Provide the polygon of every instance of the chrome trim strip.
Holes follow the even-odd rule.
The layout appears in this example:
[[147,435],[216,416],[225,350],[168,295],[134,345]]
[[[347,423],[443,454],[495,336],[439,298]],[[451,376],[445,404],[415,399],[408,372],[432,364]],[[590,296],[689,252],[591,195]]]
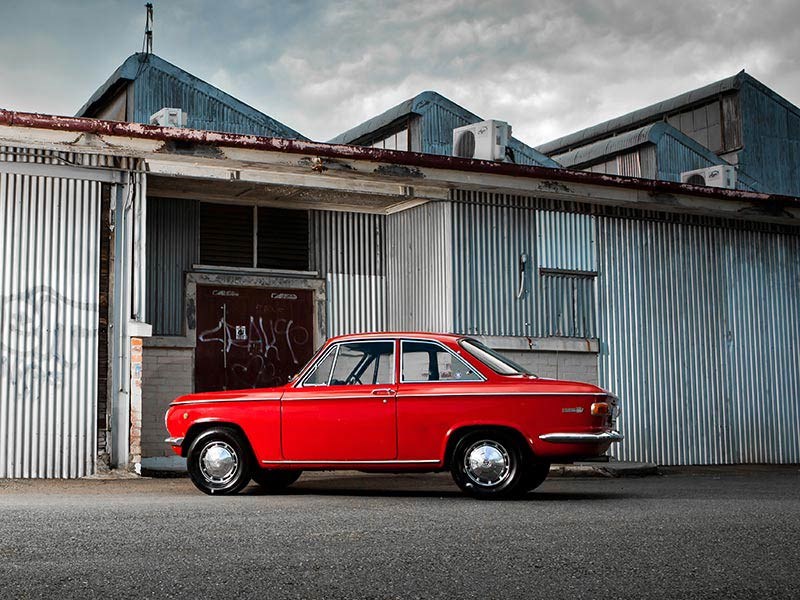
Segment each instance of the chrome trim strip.
[[184,440],[184,437],[169,437],[164,440],[164,442],[173,446],[181,446]]
[[281,398],[226,398],[224,399],[198,400],[194,400],[178,402],[174,402],[169,405],[171,407],[177,407],[187,405],[234,402],[277,402],[281,400]]
[[341,400],[371,400],[395,398],[395,394],[375,395],[371,393],[366,393],[362,395],[349,395],[345,396],[327,395],[323,397],[312,396],[311,394],[299,398],[287,397],[282,398],[282,402],[314,401],[327,402]]
[[352,460],[348,461],[336,460],[261,460],[262,464],[424,464],[438,463],[441,461],[437,459],[427,460]]
[[616,442],[622,441],[624,437],[619,431],[612,431],[611,432],[593,433],[555,433],[543,434],[538,437],[542,440],[553,443],[593,443]]

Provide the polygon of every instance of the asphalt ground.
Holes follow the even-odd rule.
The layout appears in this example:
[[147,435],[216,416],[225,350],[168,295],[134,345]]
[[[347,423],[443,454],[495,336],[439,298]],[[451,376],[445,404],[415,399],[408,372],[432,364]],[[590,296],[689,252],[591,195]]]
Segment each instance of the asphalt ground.
[[266,495],[253,485],[236,497],[207,497],[196,490],[187,479],[154,479],[0,482],[0,598],[682,598],[800,598],[800,466],[665,470],[661,476],[641,478],[553,478],[522,500],[495,502],[478,501],[462,496],[446,475],[305,474],[286,495]]

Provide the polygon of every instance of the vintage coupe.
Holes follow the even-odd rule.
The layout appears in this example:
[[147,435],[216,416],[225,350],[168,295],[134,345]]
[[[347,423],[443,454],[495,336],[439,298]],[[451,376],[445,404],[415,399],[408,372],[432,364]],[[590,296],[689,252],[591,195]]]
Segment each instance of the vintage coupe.
[[208,494],[233,494],[253,480],[268,489],[282,489],[297,480],[303,470],[351,469],[378,472],[413,472],[450,470],[457,485],[468,494],[481,498],[503,497],[530,491],[545,480],[551,463],[566,463],[601,455],[622,436],[613,428],[618,411],[617,397],[593,385],[537,377],[478,341],[461,335],[421,333],[371,333],[331,338],[301,371],[284,387],[194,394],[177,398],[166,411],[167,441],[176,453],[186,457],[189,474],[196,487]]

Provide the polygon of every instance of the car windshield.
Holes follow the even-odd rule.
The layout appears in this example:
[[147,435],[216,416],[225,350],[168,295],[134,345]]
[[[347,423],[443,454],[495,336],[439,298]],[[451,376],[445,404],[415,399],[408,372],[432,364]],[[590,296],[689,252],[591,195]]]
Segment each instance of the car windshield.
[[482,343],[473,339],[467,338],[460,340],[459,344],[469,353],[496,372],[502,375],[521,375],[519,374],[533,375],[530,371]]

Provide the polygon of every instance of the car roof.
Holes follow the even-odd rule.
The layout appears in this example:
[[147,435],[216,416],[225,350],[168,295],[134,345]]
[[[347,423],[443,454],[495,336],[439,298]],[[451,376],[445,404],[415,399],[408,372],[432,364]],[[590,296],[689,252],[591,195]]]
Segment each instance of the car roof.
[[365,333],[356,333],[337,336],[330,338],[329,342],[352,340],[399,338],[426,339],[454,342],[465,337],[464,335],[451,333],[417,332],[367,332]]

